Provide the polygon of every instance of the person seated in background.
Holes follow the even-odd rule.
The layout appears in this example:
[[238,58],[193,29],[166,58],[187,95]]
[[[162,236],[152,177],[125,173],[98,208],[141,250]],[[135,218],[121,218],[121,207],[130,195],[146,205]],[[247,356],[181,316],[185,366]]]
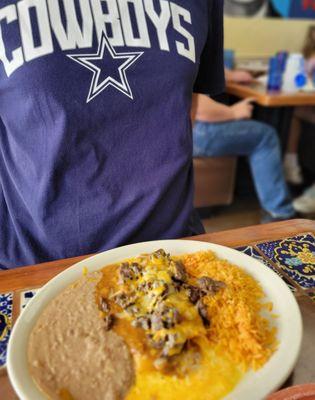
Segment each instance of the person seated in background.
[[[288,182],[297,185],[302,184],[303,182],[302,170],[299,163],[298,156],[298,151],[300,139],[302,131],[302,123],[307,122],[315,126],[315,107],[311,106],[305,106],[303,107],[296,107],[291,124],[287,149],[284,160],[285,174]],[[314,80],[315,72],[315,26],[311,26],[309,29],[305,44],[303,50],[303,54],[306,61],[306,69],[310,78]],[[293,205],[295,210],[303,214],[310,214],[315,213],[315,181],[311,186],[305,190],[303,194],[294,200]]]
[[[257,193],[261,206],[265,212],[261,222],[269,222],[294,218],[295,213],[284,177],[281,156],[279,140],[276,131],[270,126],[257,121],[251,120],[253,109],[252,103],[253,99],[247,99],[230,106],[219,103],[204,95],[198,94],[193,112],[195,122],[193,130],[193,157],[240,156],[247,156],[248,158]],[[235,79],[236,74],[232,75],[228,73],[227,80]]]

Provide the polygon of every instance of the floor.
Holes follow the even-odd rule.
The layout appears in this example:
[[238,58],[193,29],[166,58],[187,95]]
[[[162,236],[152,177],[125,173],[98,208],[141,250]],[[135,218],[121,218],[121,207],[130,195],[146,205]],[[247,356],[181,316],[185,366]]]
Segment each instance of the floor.
[[261,212],[260,207],[258,203],[255,199],[239,199],[234,201],[233,205],[221,207],[211,210],[209,217],[201,219],[205,228],[208,233],[212,232],[225,230],[253,225],[256,225],[260,223]]
[[[249,198],[245,197],[234,200],[233,204],[229,206],[220,207],[209,210],[204,210],[201,216],[206,232],[213,232],[237,228],[260,224],[261,214],[261,210],[258,201],[254,198]],[[310,215],[306,215],[300,218],[315,219],[315,214]]]

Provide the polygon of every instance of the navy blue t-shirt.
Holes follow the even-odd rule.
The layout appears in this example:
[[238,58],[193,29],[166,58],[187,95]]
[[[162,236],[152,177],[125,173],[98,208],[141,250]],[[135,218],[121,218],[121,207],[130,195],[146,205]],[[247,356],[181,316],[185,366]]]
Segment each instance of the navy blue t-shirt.
[[193,207],[192,146],[190,111],[192,91],[214,94],[222,91],[224,83],[222,60],[222,0],[1,0],[0,10],[0,265],[7,268],[100,251],[124,244],[148,240],[183,237],[192,233],[189,223]]

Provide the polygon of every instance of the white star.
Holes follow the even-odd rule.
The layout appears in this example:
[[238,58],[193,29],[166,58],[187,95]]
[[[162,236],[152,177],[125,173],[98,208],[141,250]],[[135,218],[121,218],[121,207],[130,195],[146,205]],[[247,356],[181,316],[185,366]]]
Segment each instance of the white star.
[[[92,80],[87,99],[87,104],[109,86],[112,86],[133,100],[133,95],[128,81],[126,75],[126,71],[144,52],[117,53],[110,43],[104,32],[103,31],[98,50],[96,54],[78,54],[66,55],[70,58],[93,72]],[[115,72],[118,72],[120,80],[115,79],[114,77],[107,73],[105,79],[100,79],[101,73],[111,66],[110,63],[114,64],[114,60],[123,60]],[[101,61],[103,65],[101,67],[92,62]],[[108,57],[104,57],[105,53],[108,53]]]

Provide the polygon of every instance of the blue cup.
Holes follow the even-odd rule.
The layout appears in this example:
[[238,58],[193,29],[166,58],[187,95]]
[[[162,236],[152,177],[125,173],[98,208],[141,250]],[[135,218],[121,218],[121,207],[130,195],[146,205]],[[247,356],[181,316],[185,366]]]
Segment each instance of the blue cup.
[[230,49],[225,49],[224,52],[224,64],[226,68],[231,70],[234,69],[235,63],[235,54],[234,50]]

